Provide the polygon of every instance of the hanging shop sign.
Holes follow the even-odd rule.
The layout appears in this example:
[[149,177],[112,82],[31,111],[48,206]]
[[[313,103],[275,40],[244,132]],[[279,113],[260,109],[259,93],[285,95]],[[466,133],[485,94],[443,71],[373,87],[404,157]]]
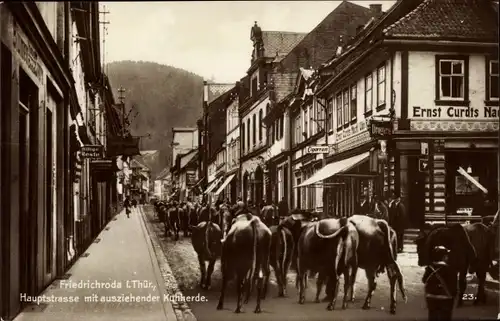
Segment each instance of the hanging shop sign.
[[429,168],[429,163],[428,159],[420,158],[419,161],[419,171],[422,172],[427,172]]
[[387,137],[392,135],[393,131],[393,126],[392,121],[382,120],[376,120],[372,119],[369,123],[369,125],[368,129],[371,137],[376,138],[382,138]]
[[118,156],[131,156],[140,155],[139,146],[139,137],[108,137],[107,146],[107,157]]
[[81,157],[87,159],[102,159],[103,157],[103,146],[101,145],[86,145],[82,146],[80,151],[81,153]]
[[190,187],[196,185],[196,172],[194,171],[187,171],[186,174],[186,185]]

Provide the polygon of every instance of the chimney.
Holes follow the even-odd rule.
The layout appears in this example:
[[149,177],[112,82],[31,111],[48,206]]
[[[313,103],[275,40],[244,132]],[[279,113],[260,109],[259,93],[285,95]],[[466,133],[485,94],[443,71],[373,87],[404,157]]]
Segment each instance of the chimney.
[[382,14],[382,5],[380,4],[370,4],[370,9],[372,17],[377,18]]

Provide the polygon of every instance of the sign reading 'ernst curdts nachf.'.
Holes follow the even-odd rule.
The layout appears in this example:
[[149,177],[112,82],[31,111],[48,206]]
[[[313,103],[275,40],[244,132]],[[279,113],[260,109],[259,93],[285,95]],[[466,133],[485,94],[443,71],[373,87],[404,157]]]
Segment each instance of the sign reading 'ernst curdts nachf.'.
[[418,106],[413,106],[412,110],[412,114],[413,118],[421,118],[448,119],[493,119],[499,117],[499,111],[498,106],[491,107],[487,106],[482,108],[464,107],[438,107],[426,108]]

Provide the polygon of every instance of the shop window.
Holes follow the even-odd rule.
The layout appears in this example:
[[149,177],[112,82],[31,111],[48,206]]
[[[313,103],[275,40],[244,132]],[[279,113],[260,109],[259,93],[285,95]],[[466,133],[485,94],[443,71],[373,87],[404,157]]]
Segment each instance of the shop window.
[[365,114],[368,113],[372,112],[373,106],[373,96],[372,89],[373,83],[372,74],[370,74],[365,77]]
[[456,56],[436,56],[436,105],[458,105],[460,106],[468,104],[468,57]]
[[385,64],[384,64],[377,69],[377,107],[382,107],[385,105],[386,101],[386,69]]
[[498,101],[499,97],[499,83],[498,60],[491,60],[487,59],[487,82],[488,86],[487,95],[487,100],[492,101],[490,100],[494,100]]

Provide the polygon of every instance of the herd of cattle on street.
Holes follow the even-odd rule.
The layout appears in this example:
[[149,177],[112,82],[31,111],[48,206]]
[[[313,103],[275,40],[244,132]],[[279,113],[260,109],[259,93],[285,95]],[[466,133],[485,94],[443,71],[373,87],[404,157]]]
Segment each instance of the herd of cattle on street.
[[[396,229],[375,213],[336,218],[317,218],[304,211],[296,210],[284,216],[278,215],[278,208],[270,203],[262,207],[248,206],[241,201],[231,207],[228,203],[216,206],[189,202],[155,201],[154,205],[158,219],[163,222],[166,236],[172,236],[173,240],[178,240],[182,231],[185,237],[190,236],[193,247],[198,257],[201,273],[200,287],[209,290],[216,260],[221,259],[222,286],[217,310],[223,308],[227,283],[236,277],[237,301],[236,313],[241,312],[242,303],[247,304],[254,288],[258,288],[255,313],[261,312],[261,300],[266,297],[271,267],[274,271],[280,296],[286,296],[287,273],[292,265],[297,274],[295,284],[299,294],[298,303],[304,304],[308,278],[317,275],[315,302],[328,302],[327,309],[334,310],[339,287],[340,275],[344,278],[343,310],[354,298],[354,288],[358,268],[364,269],[368,282],[368,290],[362,309],[370,309],[372,295],[376,287],[377,276],[386,270],[390,284],[390,314],[396,314],[396,291],[397,287],[406,303],[407,298],[404,277],[397,262],[398,250],[402,248],[402,238],[398,237]],[[450,249],[450,262],[459,279],[457,298],[459,307],[463,304],[467,273],[475,273],[478,280],[478,290],[474,304],[486,303],[485,281],[487,272],[498,281],[498,212],[491,223],[458,224],[431,226],[422,229],[416,241],[419,266],[430,266],[430,252],[435,246],[442,245]],[[320,294],[326,282],[325,298],[320,301]]]

